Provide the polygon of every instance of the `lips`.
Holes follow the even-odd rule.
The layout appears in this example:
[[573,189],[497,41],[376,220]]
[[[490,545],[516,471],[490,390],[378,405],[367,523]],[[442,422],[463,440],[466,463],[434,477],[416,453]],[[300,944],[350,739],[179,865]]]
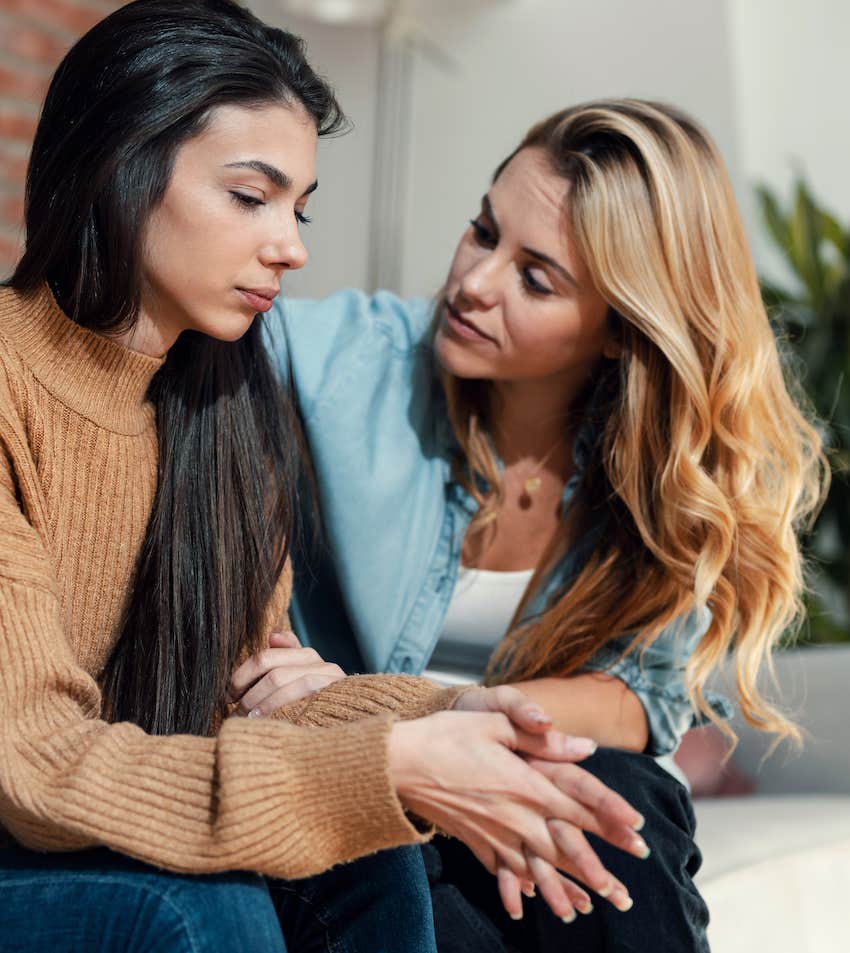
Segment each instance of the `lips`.
[[264,312],[268,311],[272,306],[274,300],[280,289],[265,287],[267,288],[250,288],[252,289],[240,288],[236,289],[244,298],[255,311]]
[[481,328],[468,318],[460,314],[446,299],[444,303],[449,328],[455,333],[468,340],[486,340],[495,343],[495,339],[481,330]]

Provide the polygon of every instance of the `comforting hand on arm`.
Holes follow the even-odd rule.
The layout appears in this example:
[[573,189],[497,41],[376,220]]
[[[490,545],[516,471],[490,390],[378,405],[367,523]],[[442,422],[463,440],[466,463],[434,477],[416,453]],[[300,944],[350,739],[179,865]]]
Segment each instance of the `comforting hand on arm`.
[[[556,915],[571,918],[574,909],[587,910],[591,902],[585,891],[558,873],[559,867],[623,910],[630,905],[628,890],[604,868],[582,833],[587,830],[640,857],[647,847],[635,831],[641,818],[625,801],[572,762],[588,756],[596,746],[587,739],[566,736],[552,728],[552,722],[539,705],[509,685],[493,689],[473,688],[458,696],[453,710],[417,717],[423,713],[407,710],[400,698],[399,715],[411,719],[394,723],[389,738],[389,769],[400,800],[406,808],[467,844],[486,868],[497,875],[506,909],[513,914],[520,905],[519,890],[536,884]],[[270,648],[242,664],[233,675],[230,691],[239,715],[260,710],[264,716],[273,713],[275,700],[314,699],[308,708],[286,716],[322,724],[322,699],[337,688],[311,687],[311,679],[325,679],[328,686],[339,680],[339,670],[299,644],[292,632],[271,637]],[[362,685],[365,716],[370,675],[347,680]]]

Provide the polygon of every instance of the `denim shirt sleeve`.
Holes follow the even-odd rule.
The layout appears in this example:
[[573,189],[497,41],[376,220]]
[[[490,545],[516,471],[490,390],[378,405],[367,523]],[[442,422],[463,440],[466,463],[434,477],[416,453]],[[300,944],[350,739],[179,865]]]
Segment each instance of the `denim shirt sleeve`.
[[[636,694],[644,708],[649,726],[649,740],[646,753],[657,756],[673,753],[687,730],[705,723],[706,718],[695,711],[685,688],[685,667],[694,649],[710,625],[711,613],[705,606],[670,624],[648,648],[637,648],[622,658],[622,653],[632,641],[632,636],[626,635],[613,640],[596,653],[583,667],[589,671],[602,671],[621,680]],[[724,720],[732,716],[732,709],[728,699],[707,691],[706,698],[715,713]]]

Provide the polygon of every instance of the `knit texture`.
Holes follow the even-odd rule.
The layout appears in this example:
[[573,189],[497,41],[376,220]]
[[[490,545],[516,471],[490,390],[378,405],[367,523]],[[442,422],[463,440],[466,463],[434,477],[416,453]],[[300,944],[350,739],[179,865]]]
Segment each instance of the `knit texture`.
[[[46,289],[28,297],[5,287],[0,290],[0,838],[40,850],[61,851],[104,845],[164,868],[188,873],[248,868],[273,877],[300,878],[376,850],[425,839],[407,819],[390,781],[386,743],[395,717],[415,717],[452,705],[457,693],[440,691],[428,681],[402,676],[369,676],[344,680],[269,719],[226,718],[213,737],[150,736],[131,723],[110,724],[102,720],[98,677],[112,649],[156,489],[157,449],[154,408],[146,400],[147,387],[162,361],[129,350],[68,320]],[[268,614],[270,631],[287,609],[289,573],[280,582]]]

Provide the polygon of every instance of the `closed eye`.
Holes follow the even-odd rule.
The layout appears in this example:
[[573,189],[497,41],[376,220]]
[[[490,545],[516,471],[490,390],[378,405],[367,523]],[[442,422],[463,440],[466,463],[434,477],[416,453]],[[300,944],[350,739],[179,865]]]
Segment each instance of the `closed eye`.
[[235,191],[229,193],[237,205],[247,211],[255,211],[257,208],[266,204],[264,201],[256,197]]
[[522,272],[523,286],[529,291],[535,294],[544,296],[554,294],[553,290],[540,282],[534,277],[532,269],[528,267],[523,267]]
[[479,219],[473,219],[469,221],[473,229],[475,239],[478,244],[490,248],[495,247],[498,241],[498,236],[493,232],[484,224]]

